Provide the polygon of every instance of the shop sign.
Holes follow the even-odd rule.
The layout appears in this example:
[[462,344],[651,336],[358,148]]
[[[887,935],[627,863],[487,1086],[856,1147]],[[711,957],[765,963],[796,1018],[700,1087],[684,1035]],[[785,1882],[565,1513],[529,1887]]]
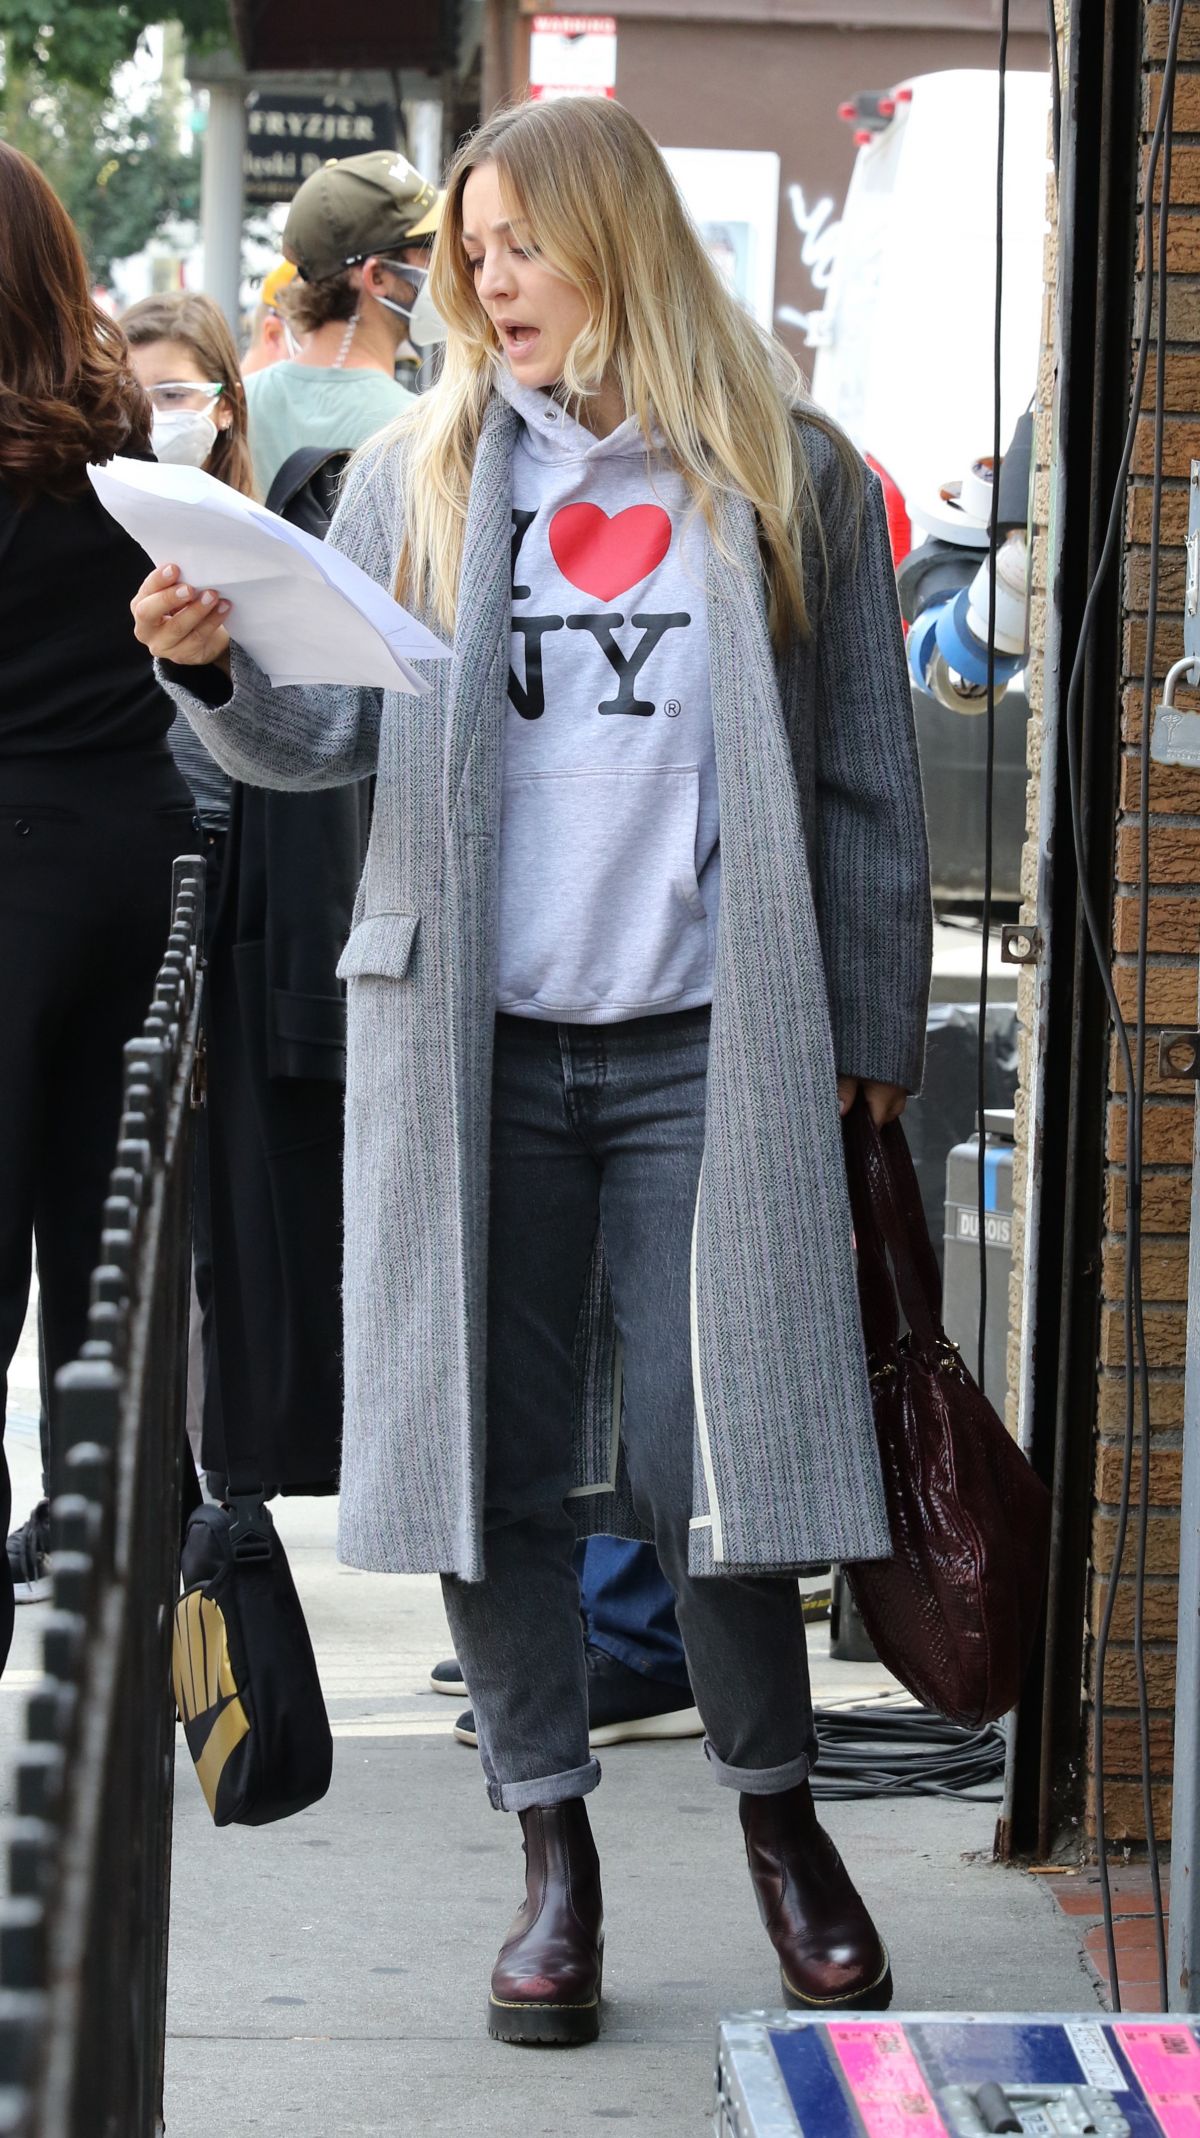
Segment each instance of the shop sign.
[[390,103],[364,104],[342,97],[318,97],[267,92],[251,94],[247,101],[247,131],[244,158],[245,197],[249,203],[289,201],[303,182],[330,159],[367,153],[375,149],[395,150],[397,143],[396,112]]
[[529,70],[530,96],[537,99],[584,95],[615,98],[617,22],[613,17],[570,15],[534,15],[531,26]]

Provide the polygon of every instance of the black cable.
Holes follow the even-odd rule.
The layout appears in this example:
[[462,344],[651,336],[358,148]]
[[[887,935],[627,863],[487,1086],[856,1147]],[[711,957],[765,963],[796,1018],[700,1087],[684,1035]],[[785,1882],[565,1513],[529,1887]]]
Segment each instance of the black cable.
[[993,885],[993,831],[996,727],[996,622],[1000,473],[1002,449],[1002,346],[1006,97],[1010,0],[1002,0],[998,65],[995,231],[995,281],[993,327],[993,436],[988,568],[989,608],[987,639],[987,680],[984,815],[984,871],[977,1069],[978,1153],[977,1184],[979,1266],[978,1385],[986,1393],[987,1257],[986,1198],[988,1150],[986,1125],[987,1016]]
[[[1101,927],[1088,879],[1083,824],[1077,722],[1087,650],[1118,545],[1125,511],[1126,489],[1147,373],[1155,277],[1152,207],[1158,161],[1172,98],[1184,0],[1173,0],[1160,106],[1151,140],[1146,172],[1144,276],[1142,316],[1129,418],[1102,548],[1086,598],[1063,709],[1072,836],[1080,908],[1118,1042],[1132,1120],[1135,1083],[1129,1033],[1110,973],[1110,946]],[[1122,1480],[1112,1561],[1096,1648],[1095,1755],[1097,1848],[1108,1967],[1114,2010],[1121,2009],[1107,1854],[1104,1788],[1104,1677],[1119,1576],[1127,1538],[1131,1498],[1133,1446],[1132,1404],[1128,1402]],[[1135,1368],[1133,1352],[1137,1326],[1126,1324],[1126,1390]],[[1127,1209],[1126,1240],[1127,1273],[1136,1260],[1141,1236],[1130,1227]],[[1161,1897],[1157,1883],[1157,1851],[1154,1843],[1156,1911],[1161,1919]],[[1142,824],[1142,867],[1146,867],[1147,828]]]
[[[1150,786],[1152,711],[1159,586],[1166,353],[1166,305],[1174,84],[1164,82],[1163,97],[1168,110],[1163,135],[1157,266],[1159,296],[1155,364],[1154,472],[1152,494],[1146,653],[1143,680],[1139,794],[1140,842],[1135,1063],[1136,1081],[1128,1096],[1125,1328],[1135,1327],[1141,1368],[1139,1377],[1141,1468],[1134,1596],[1134,1651],[1138,1702],[1143,1810],[1149,1852],[1161,2010],[1168,2006],[1167,1954],[1151,1773],[1149,1699],[1144,1642],[1145,1583],[1148,1543],[1151,1442],[1150,1395],[1144,1309],[1142,1255],[1143,1140],[1145,1097],[1146,1013],[1150,882],[1149,869]],[[1132,1358],[1126,1361],[1126,1435],[1133,1442],[1134,1368]],[[1148,267],[1152,204],[1148,198],[1146,239]]]
[[960,1726],[927,1709],[858,1706],[844,1709],[817,1708],[814,1712],[820,1759],[811,1776],[812,1793],[817,1799],[840,1801],[888,1796],[969,1796],[976,1801],[998,1801],[1001,1791],[989,1786],[1002,1778],[1005,1758],[1005,1733],[995,1724],[972,1730]]

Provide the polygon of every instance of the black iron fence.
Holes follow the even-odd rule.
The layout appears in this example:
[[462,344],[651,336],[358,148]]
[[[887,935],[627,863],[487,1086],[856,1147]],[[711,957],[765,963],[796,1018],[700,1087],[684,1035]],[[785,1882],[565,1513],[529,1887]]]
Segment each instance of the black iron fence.
[[54,1600],[43,1635],[44,1676],[25,1703],[25,1739],[15,1765],[15,1813],[7,1833],[7,1897],[0,1901],[0,2133],[3,2138],[148,2138],[161,2130],[174,1738],[170,1674],[172,1614],[178,1591],[195,1109],[200,1100],[204,862],[189,856],[176,863],[169,942],[143,1031],[127,1045],[124,1105],[84,1351],[57,1376],[51,1538]]

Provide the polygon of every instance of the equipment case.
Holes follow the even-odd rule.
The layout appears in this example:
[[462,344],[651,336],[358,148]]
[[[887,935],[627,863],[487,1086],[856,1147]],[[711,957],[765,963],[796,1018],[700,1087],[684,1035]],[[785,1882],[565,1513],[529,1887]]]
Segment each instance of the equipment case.
[[724,2019],[717,2030],[716,2138],[986,2138],[989,2133],[1023,2133],[1033,2138],[1092,2133],[1098,2138],[1200,2138],[1200,2017],[958,2014],[838,2015],[826,2021],[795,2012],[758,2013]]

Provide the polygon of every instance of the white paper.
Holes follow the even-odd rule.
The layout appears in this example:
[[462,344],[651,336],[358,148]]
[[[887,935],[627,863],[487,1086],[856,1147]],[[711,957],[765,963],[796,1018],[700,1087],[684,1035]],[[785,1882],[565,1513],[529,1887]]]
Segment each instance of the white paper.
[[230,636],[252,656],[274,685],[335,683],[423,693],[429,687],[409,662],[449,658],[449,649],[348,558],[199,469],[116,457],[105,466],[90,466],[87,473],[101,502],[157,565],[176,563],[185,583],[198,590],[212,588],[235,604],[228,621]]

